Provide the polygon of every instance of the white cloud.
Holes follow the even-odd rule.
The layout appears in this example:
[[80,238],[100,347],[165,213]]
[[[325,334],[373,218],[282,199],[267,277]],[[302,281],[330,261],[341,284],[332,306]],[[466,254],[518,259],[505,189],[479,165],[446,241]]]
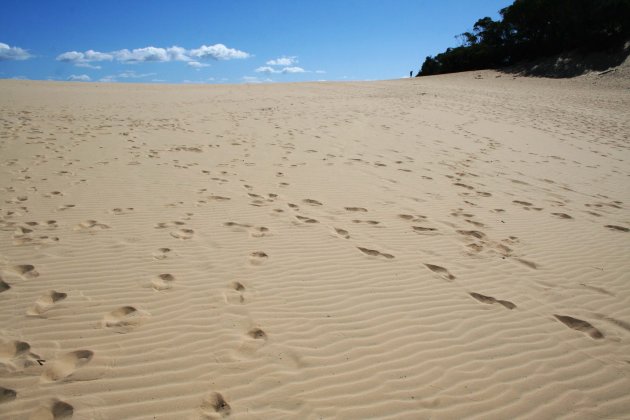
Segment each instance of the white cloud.
[[101,66],[97,65],[93,65],[89,63],[85,62],[79,62],[75,64],[76,66],[77,67],[93,69],[101,69]]
[[114,75],[110,75],[103,77],[98,80],[99,82],[108,83],[113,83],[118,82]]
[[170,61],[170,55],[166,49],[149,46],[144,48],[139,48],[131,50],[126,49],[115,51],[114,50],[113,55],[117,61],[126,62],[159,62]]
[[154,76],[158,73],[143,73],[139,74],[132,70],[133,71],[125,71],[120,73],[116,76],[114,77],[123,78],[142,78],[152,76]]
[[318,74],[324,74],[327,72],[323,70],[316,70],[315,73]]
[[[165,62],[176,61],[192,63],[197,61],[198,65],[192,64],[191,66],[197,68],[204,66],[199,60],[209,59],[220,60],[241,59],[250,57],[249,53],[235,49],[229,48],[222,44],[216,44],[214,45],[203,45],[199,48],[187,50],[187,49],[177,46],[165,48],[150,46],[142,48],[117,50],[112,52],[101,52],[90,50],[84,52],[72,51],[65,52],[57,56],[56,60],[71,63],[77,66],[92,68],[89,63],[93,62],[110,61],[116,61],[126,63],[153,62]],[[3,45],[9,48],[8,45],[0,43],[0,53]],[[28,55],[24,50],[18,49],[23,52]]]
[[300,67],[286,67],[282,69],[282,73],[303,73],[307,71]]
[[187,55],[187,50],[181,47],[176,46],[172,46],[172,47],[166,49],[166,51],[171,61],[189,61],[190,59]]
[[144,78],[157,75],[157,73],[137,73],[132,70],[130,71],[124,71],[115,75],[108,75],[103,77],[99,79],[99,83],[100,82],[112,83],[120,81],[117,79],[137,79]]
[[268,66],[263,66],[256,69],[255,68],[255,72],[259,73],[274,74],[288,74],[303,73],[308,72],[300,67],[285,67],[281,69],[276,69],[272,67]]
[[60,54],[56,58],[57,61],[72,63],[80,67],[94,68],[88,63],[92,62],[111,61],[113,58],[112,54],[98,52],[93,50],[89,50],[85,52],[71,51]]
[[0,61],[17,60],[24,60],[28,59],[32,57],[27,51],[21,48],[17,47],[12,47],[6,44],[0,42]]
[[276,66],[291,66],[297,63],[298,63],[297,56],[286,57],[284,56],[273,60],[270,60],[266,62],[267,65]]
[[189,51],[189,56],[193,58],[204,59],[212,58],[213,59],[218,60],[241,59],[248,58],[251,54],[235,49],[229,48],[222,44],[217,44],[209,46],[203,45],[201,47]]
[[266,79],[259,79],[258,77],[252,76],[243,76],[242,80],[243,78],[244,83],[251,83],[255,84],[264,83],[269,83],[274,81],[268,78]]
[[255,68],[255,72],[262,73],[270,74],[275,73],[281,73],[281,71],[268,66],[263,66],[256,69]]
[[209,64],[201,63],[197,61],[190,61],[186,64],[189,66],[196,69],[200,69],[205,67],[209,67],[210,66]]
[[91,81],[91,78],[87,75],[86,74],[76,75],[72,74],[74,75],[70,75],[67,79],[69,81],[77,81],[86,82]]

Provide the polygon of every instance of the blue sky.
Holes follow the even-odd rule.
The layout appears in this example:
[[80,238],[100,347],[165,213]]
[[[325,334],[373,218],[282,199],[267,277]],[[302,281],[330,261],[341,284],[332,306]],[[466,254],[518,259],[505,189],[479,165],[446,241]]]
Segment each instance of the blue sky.
[[498,10],[511,4],[511,0],[264,0],[166,1],[162,0],[56,1],[3,0],[0,17],[0,78],[169,83],[213,83],[278,82],[395,79],[417,71],[425,57],[457,45],[456,35],[471,29],[476,20],[485,16],[498,17]]

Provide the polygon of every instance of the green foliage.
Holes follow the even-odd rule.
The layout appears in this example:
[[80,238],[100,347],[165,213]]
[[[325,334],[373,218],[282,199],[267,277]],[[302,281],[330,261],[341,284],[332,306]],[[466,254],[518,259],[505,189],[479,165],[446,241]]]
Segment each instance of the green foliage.
[[426,57],[418,76],[464,71],[495,68],[513,64],[523,60],[535,59],[573,50],[584,52],[600,51],[619,45],[630,38],[630,0],[515,0],[513,4],[500,10],[501,20],[495,21],[488,17],[481,18],[474,24],[472,32],[465,32],[459,36],[463,43],[460,47],[450,48],[434,57]]

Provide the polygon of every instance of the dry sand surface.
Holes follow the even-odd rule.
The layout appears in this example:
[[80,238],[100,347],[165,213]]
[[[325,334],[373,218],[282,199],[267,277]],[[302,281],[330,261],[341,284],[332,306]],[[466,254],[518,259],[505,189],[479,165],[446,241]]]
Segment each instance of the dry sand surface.
[[596,75],[569,80],[518,78],[488,71],[409,80],[357,83],[322,83],[224,86],[83,84],[0,80],[0,418],[5,419],[182,419],[197,418],[288,419],[509,419],[613,419],[630,418],[630,82]]

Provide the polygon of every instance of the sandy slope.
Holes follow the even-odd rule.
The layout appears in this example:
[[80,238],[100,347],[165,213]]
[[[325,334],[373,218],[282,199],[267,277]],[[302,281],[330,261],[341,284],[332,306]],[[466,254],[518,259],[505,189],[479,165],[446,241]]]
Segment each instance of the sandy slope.
[[562,81],[511,77],[488,71],[419,79],[363,83],[329,83],[247,86],[156,86],[0,81],[0,418],[144,419],[219,418],[283,419],[352,418],[430,419],[480,418],[622,418],[630,416],[630,117],[630,82],[589,77]]

